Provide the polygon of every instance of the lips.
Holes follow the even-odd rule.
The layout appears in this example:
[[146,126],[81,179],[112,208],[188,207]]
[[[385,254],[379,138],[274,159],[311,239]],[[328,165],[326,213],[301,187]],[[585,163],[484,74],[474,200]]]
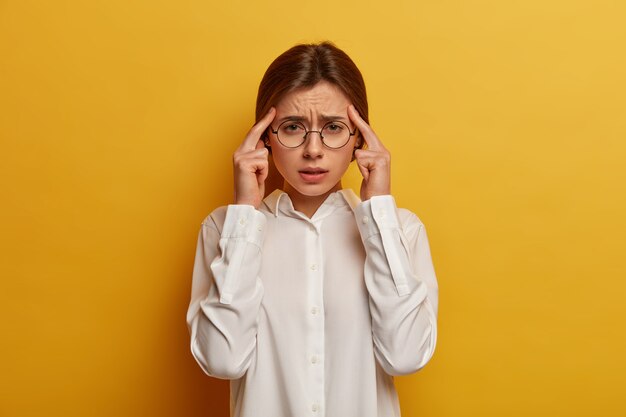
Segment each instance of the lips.
[[305,168],[298,171],[301,177],[307,182],[313,183],[321,181],[328,172],[329,171],[321,168],[309,167],[311,168]]
[[299,170],[300,173],[312,174],[312,175],[325,173],[329,171],[321,168],[306,168],[304,169]]

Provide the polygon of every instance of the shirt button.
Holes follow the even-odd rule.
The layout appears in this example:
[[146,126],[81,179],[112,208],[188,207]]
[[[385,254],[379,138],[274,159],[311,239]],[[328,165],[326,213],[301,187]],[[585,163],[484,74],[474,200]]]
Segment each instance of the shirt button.
[[386,210],[382,209],[379,212],[379,214],[381,218],[385,218],[386,216]]
[[257,229],[260,233],[262,231],[262,227],[260,226],[258,226]]
[[312,307],[311,310],[311,314],[313,315],[317,315],[319,311],[318,307]]
[[310,360],[312,364],[316,364],[318,361],[318,357],[315,355],[313,355]]
[[239,223],[241,226],[245,225],[246,221],[245,218],[241,218],[239,219]]
[[369,221],[369,217],[365,216],[362,219],[362,223],[365,224],[367,224]]
[[313,412],[317,412],[319,409],[319,405],[317,404],[313,404],[311,408]]
[[312,264],[310,267],[311,270],[315,271],[317,269],[317,265],[316,264]]

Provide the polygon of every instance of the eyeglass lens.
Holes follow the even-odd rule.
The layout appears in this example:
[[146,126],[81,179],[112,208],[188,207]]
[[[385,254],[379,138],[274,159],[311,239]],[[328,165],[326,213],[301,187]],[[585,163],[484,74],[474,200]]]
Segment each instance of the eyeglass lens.
[[280,124],[276,132],[279,141],[286,147],[297,147],[301,145],[305,142],[307,135],[314,133],[321,134],[321,139],[326,146],[332,148],[339,148],[343,146],[348,142],[351,135],[350,129],[345,123],[338,121],[329,122],[323,126],[322,131],[307,130],[305,126],[300,122],[286,121]]

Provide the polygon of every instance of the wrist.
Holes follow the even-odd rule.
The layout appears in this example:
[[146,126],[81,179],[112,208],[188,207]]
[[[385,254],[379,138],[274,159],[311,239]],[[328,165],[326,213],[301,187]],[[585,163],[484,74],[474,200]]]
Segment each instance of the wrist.
[[386,190],[370,192],[366,192],[362,193],[361,198],[362,201],[365,201],[377,196],[386,196],[391,195],[391,193],[390,188]]

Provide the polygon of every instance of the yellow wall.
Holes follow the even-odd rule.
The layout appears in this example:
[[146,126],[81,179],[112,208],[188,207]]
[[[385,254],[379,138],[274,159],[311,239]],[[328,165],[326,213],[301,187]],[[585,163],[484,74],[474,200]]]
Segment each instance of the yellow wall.
[[[0,269],[0,416],[224,416],[227,405],[227,384],[205,377],[190,356],[185,318],[197,230],[204,215],[232,198],[230,155],[252,123],[256,88],[266,67],[275,56],[297,42],[330,39],[346,50],[362,69],[369,89],[372,125],[393,155],[393,190],[400,204],[415,211],[427,225],[441,289],[440,338],[436,357],[421,373],[397,379],[404,416],[626,416],[626,403],[619,399],[626,385],[625,287],[626,139],[626,3],[600,0],[452,1],[336,1],[299,2],[71,0],[64,1],[0,0],[0,222],[1,226]],[[348,185],[358,187],[357,170],[350,171]]]

